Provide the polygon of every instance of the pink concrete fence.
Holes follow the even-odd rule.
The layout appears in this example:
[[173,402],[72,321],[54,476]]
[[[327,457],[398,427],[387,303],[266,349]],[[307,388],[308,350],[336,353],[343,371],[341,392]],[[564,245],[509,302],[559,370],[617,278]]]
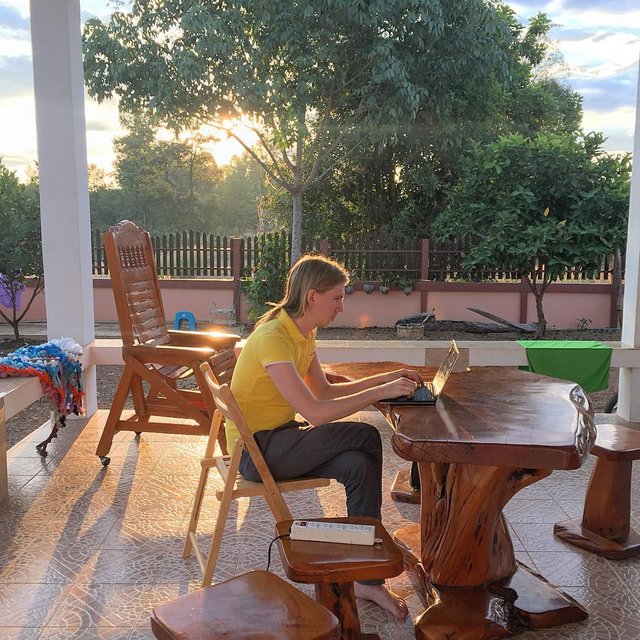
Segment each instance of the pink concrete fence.
[[[534,322],[536,318],[534,299],[523,282],[499,283],[442,282],[418,280],[408,296],[393,286],[387,295],[380,292],[379,283],[374,284],[371,293],[366,293],[362,282],[355,283],[353,292],[345,297],[345,310],[335,321],[334,326],[349,327],[392,327],[398,319],[434,309],[438,320],[463,320],[484,321],[482,317],[468,310],[467,307],[479,308],[515,322]],[[545,313],[548,323],[559,328],[572,328],[587,326],[592,328],[613,327],[617,325],[616,302],[616,288],[614,284],[560,283],[550,285],[544,299]],[[242,295],[238,295],[239,281],[233,278],[218,279],[161,279],[160,283],[167,320],[172,320],[178,310],[190,310],[200,322],[225,319],[218,311],[235,307],[237,321],[247,322],[248,304]],[[109,278],[95,278],[94,283],[94,308],[96,321],[116,321],[117,319]],[[45,321],[44,296],[38,296],[26,317],[25,321]],[[23,302],[29,297],[26,291]]]

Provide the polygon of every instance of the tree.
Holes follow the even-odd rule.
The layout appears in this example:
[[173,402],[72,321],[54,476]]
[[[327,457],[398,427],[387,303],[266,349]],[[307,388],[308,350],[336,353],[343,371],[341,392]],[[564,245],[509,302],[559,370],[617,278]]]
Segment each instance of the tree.
[[[28,185],[21,184],[13,171],[9,171],[0,160],[0,227],[2,231],[0,238],[0,315],[13,329],[16,340],[20,339],[19,324],[28,311],[37,295],[44,289],[38,185],[33,182]],[[31,297],[23,305],[21,299],[28,279],[32,279]],[[2,307],[6,307],[10,311],[5,312]]]
[[139,116],[121,118],[128,132],[114,140],[116,153],[114,173],[110,176],[94,165],[89,165],[89,182],[92,226],[105,229],[124,218],[129,218],[152,232],[173,231],[189,228],[220,235],[240,235],[256,233],[259,201],[262,194],[263,172],[247,157],[233,159],[227,167],[219,167],[205,146],[210,140],[197,132],[167,140],[160,139],[160,131],[149,118]]
[[397,181],[396,203],[397,214],[391,222],[396,233],[429,236],[432,222],[446,207],[448,190],[463,176],[466,159],[476,143],[489,144],[502,135],[519,134],[529,137],[545,132],[577,134],[582,118],[582,104],[580,96],[548,73],[550,57],[559,62],[548,35],[551,24],[546,14],[539,13],[529,20],[528,26],[521,24],[511,7],[501,6],[499,12],[511,35],[508,46],[510,77],[507,86],[490,77],[482,86],[469,86],[462,74],[450,81],[448,109],[440,109],[436,117],[426,110],[420,112],[408,133],[394,150],[395,159],[392,164]]
[[543,336],[546,325],[543,307],[543,296],[549,285],[563,276],[571,266],[598,273],[603,255],[611,254],[625,243],[630,185],[630,156],[610,156],[602,151],[603,136],[596,134],[575,137],[570,134],[541,134],[532,139],[517,135],[503,137],[485,147],[477,145],[465,168],[463,178],[451,191],[448,207],[433,225],[439,239],[469,237],[474,243],[462,262],[467,269],[515,270],[527,283],[535,298],[538,321],[537,337]]
[[[548,37],[550,22],[544,14],[537,14],[525,28],[508,7],[501,7],[498,15],[510,35],[501,45],[508,59],[509,83],[502,82],[495,74],[489,74],[482,83],[470,81],[464,69],[440,79],[437,88],[438,100],[436,110],[428,101],[421,104],[414,121],[401,127],[394,138],[384,141],[372,139],[361,145],[329,173],[323,182],[312,187],[305,205],[304,233],[334,237],[389,228],[398,235],[428,237],[432,221],[446,204],[446,189],[459,179],[465,157],[473,147],[473,141],[489,143],[501,135],[516,133],[531,136],[543,131],[576,133],[580,125],[582,112],[580,96],[550,75],[549,57],[553,57],[557,69],[559,60]],[[291,206],[290,195],[281,190],[269,194],[267,209],[273,218],[282,222]],[[419,63],[425,76],[439,75],[432,70],[437,61],[427,58]],[[460,56],[459,52],[440,50],[439,55]],[[342,142],[345,150],[353,143],[347,139]],[[452,25],[452,36],[459,35]]]
[[121,213],[150,231],[166,231],[187,226],[207,231],[215,227],[216,203],[214,193],[216,185],[221,178],[221,172],[211,154],[202,147],[209,139],[196,131],[181,137],[176,133],[170,140],[159,140],[157,122],[143,114],[122,117],[123,125],[128,129],[128,133],[114,140],[115,156],[115,169],[114,176],[121,190],[121,202],[124,208]]
[[232,4],[216,0],[204,4],[201,0],[135,0],[130,13],[115,12],[108,25],[94,19],[85,23],[85,75],[90,94],[100,100],[118,94],[122,111],[150,111],[166,122],[183,123],[192,119],[222,127],[227,119],[249,118],[262,150],[254,150],[234,128],[227,130],[265,170],[271,181],[291,196],[292,260],[300,253],[303,196],[347,155],[369,140],[391,140],[422,108],[434,113],[448,101],[447,89],[452,77],[477,89],[489,80],[502,81],[509,77],[509,47],[514,36],[493,3],[482,0],[456,0],[445,3],[433,0],[357,3],[346,0],[292,2],[288,0],[241,0]]
[[233,235],[238,236],[254,234],[258,227],[258,213],[263,194],[264,173],[257,164],[245,155],[232,159],[228,165],[222,168],[222,177],[216,186],[215,193],[217,207],[216,226],[212,231],[220,235]]

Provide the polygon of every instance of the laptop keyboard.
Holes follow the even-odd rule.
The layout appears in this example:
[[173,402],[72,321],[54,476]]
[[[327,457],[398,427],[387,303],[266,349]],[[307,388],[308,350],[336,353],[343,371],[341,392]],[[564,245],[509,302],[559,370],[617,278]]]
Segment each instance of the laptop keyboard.
[[413,395],[411,399],[415,401],[427,401],[433,399],[433,396],[426,384],[425,386],[418,388]]

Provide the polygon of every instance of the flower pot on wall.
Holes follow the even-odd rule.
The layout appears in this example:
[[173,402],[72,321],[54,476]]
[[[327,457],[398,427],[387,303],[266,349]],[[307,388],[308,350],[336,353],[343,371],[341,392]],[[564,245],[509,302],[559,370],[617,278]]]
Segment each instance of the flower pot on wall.
[[379,288],[380,293],[385,294],[386,294],[389,292],[390,288],[388,285],[382,284]]
[[363,285],[363,290],[368,294],[372,293],[374,289],[373,285],[369,283],[367,283]]
[[412,286],[407,286],[402,289],[402,290],[405,295],[410,295],[412,292]]
[[348,294],[352,294],[354,290],[354,286],[351,284],[347,284],[345,287],[345,293]]

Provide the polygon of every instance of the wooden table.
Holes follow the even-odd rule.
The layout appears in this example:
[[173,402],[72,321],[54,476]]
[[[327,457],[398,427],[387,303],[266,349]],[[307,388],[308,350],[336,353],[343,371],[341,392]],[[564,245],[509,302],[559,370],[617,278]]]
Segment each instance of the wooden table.
[[[452,374],[436,407],[379,406],[394,429],[393,448],[404,459],[418,461],[421,479],[421,522],[396,531],[396,540],[404,546],[408,563],[413,564],[426,590],[432,597],[432,603],[416,622],[416,638],[427,640],[486,640],[508,637],[529,629],[543,628],[583,620],[588,614],[577,602],[516,561],[502,509],[517,492],[549,475],[555,469],[579,469],[595,440],[593,417],[586,396],[577,385],[511,368],[484,368]],[[330,378],[353,378],[399,367],[398,363],[344,363],[324,367]],[[428,380],[433,370],[420,370]]]
[[323,518],[313,520],[369,525],[375,526],[375,536],[380,542],[372,546],[352,544],[335,544],[314,541],[292,540],[285,536],[290,532],[292,521],[277,522],[276,535],[281,537],[278,541],[280,554],[286,574],[294,582],[315,584],[316,600],[337,617],[340,623],[340,640],[379,640],[379,635],[362,633],[355,598],[354,581],[375,580],[394,577],[403,572],[403,555],[379,520],[365,517]]

